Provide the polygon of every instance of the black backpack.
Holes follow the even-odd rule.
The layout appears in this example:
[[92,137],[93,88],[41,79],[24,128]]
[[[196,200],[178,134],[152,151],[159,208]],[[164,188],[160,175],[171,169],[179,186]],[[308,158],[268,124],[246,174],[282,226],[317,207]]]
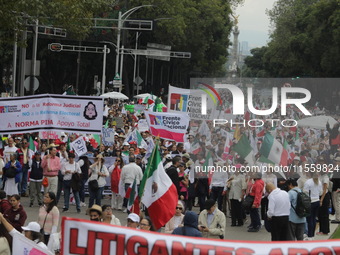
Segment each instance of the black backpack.
[[297,194],[297,201],[295,209],[292,204],[291,206],[299,217],[306,217],[310,215],[311,213],[311,200],[309,196],[306,193],[297,191],[298,190],[294,190]]

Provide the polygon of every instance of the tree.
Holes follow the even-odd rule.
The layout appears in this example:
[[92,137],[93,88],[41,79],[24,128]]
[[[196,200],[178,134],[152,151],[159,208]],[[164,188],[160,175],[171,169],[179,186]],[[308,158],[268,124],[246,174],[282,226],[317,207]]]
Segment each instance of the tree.
[[[275,4],[273,9],[268,12],[273,28],[270,41],[262,59],[262,65],[270,77],[305,77],[339,77],[340,73],[340,68],[339,64],[340,60],[340,10],[338,0],[279,0]],[[256,58],[254,55],[254,62]]]

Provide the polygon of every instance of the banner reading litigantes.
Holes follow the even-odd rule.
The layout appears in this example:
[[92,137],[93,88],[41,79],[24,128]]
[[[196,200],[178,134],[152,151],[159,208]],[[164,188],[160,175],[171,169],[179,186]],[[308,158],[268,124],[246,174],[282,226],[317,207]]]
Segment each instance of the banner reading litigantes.
[[103,107],[103,99],[99,97],[69,96],[63,95],[51,95],[46,94],[40,95],[22,97],[6,98],[0,99],[0,134],[34,132],[45,130],[55,130],[71,132],[94,133],[101,133],[102,129]]

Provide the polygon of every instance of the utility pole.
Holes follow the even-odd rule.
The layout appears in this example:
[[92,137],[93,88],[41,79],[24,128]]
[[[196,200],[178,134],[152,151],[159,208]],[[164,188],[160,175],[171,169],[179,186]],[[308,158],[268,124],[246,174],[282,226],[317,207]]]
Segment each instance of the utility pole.
[[35,20],[35,25],[33,28],[33,41],[32,58],[31,69],[30,84],[29,86],[31,95],[34,95],[34,84],[36,73],[36,61],[37,51],[38,33],[38,27],[39,21],[37,20]]

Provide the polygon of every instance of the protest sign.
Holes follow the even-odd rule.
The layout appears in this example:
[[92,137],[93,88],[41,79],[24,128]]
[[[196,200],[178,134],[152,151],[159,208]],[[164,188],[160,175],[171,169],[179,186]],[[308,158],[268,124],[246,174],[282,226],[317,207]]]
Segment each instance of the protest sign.
[[139,132],[144,132],[149,130],[149,127],[146,119],[140,119],[138,122],[138,128]]
[[23,235],[18,233],[13,238],[12,250],[12,254],[20,254],[39,255],[52,255],[52,253],[45,249],[44,249],[36,244],[36,243],[30,240]]
[[114,138],[115,130],[111,128],[103,128],[102,133],[102,140],[104,145],[107,146],[112,146],[114,143]]
[[286,254],[290,255],[301,254],[338,254],[340,250],[339,240],[329,240],[308,242],[304,241],[286,242],[266,242],[244,241],[235,241],[215,239],[209,239],[188,237],[164,234],[140,230],[101,223],[96,223],[92,221],[62,217],[62,254],[67,255],[76,254],[85,255],[103,254],[101,255],[118,254],[160,254],[164,255],[171,254],[185,254],[189,255],[198,254],[245,254],[249,255],[256,254],[267,254],[271,255],[278,254]]
[[44,94],[31,96],[10,98],[0,98],[0,116],[2,121],[0,123],[0,133],[6,133],[10,132],[12,134],[29,132],[46,131],[50,130],[72,132],[95,133],[100,134],[102,130],[103,106],[103,99],[99,97],[79,96],[55,95]]
[[170,140],[173,140],[177,142],[185,142],[185,135],[189,126],[189,117],[187,113],[172,113],[144,112],[152,135],[161,137],[162,138]]
[[122,128],[124,125],[123,118],[121,117],[114,117],[112,120],[111,125],[113,125],[117,127],[118,128]]
[[42,139],[58,139],[60,136],[61,132],[53,131],[43,131],[39,132],[39,138]]
[[202,114],[202,95],[206,95],[205,91],[197,89],[185,89],[179,88],[169,85],[168,107],[167,107],[169,112],[185,112],[189,114],[190,119],[195,120],[211,120],[218,117],[223,111],[218,110],[217,103],[214,97],[207,96],[207,109],[206,114]]
[[76,140],[71,143],[71,147],[73,148],[75,152],[79,157],[85,154],[87,151],[86,143],[82,136],[80,136],[80,137],[76,139]]

